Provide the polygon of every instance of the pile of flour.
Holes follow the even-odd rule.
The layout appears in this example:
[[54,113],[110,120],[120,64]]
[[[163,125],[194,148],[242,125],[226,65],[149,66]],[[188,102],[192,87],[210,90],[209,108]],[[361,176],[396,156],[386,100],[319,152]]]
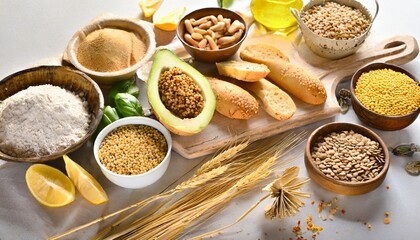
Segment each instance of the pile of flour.
[[90,117],[87,107],[87,102],[82,100],[80,97],[69,91],[59,87],[46,84],[48,85],[33,86],[19,92],[9,97],[0,103],[0,150],[9,155],[17,157],[31,157],[48,155],[63,149],[80,140],[87,132],[90,121]]

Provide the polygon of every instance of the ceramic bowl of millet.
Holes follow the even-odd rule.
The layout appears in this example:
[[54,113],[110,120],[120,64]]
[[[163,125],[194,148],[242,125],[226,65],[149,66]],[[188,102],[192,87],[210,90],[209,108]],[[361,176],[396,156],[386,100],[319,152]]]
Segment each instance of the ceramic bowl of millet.
[[[167,129],[158,121],[147,117],[125,117],[114,122],[103,128],[96,138],[93,147],[94,156],[97,163],[105,177],[118,186],[131,189],[137,189],[146,187],[158,181],[164,174],[168,168],[171,159],[172,141],[171,135]],[[153,131],[155,135],[152,139],[140,138],[141,134],[137,132],[136,139],[129,137],[121,132],[115,135],[116,131],[125,127],[140,128],[144,129],[148,127],[148,131]],[[149,149],[144,149],[144,144],[148,145]],[[136,153],[138,157],[129,157]],[[158,160],[151,166],[150,162]],[[150,150],[150,146],[158,147]],[[113,138],[107,138],[114,133]],[[148,170],[141,170],[144,166]],[[161,158],[157,160],[157,156]]]
[[[406,75],[412,79],[417,83],[417,88],[420,89],[418,80],[411,73],[404,69],[398,66],[390,64],[382,63],[373,63],[365,66],[356,71],[352,77],[351,82],[351,103],[355,113],[360,120],[366,124],[377,129],[388,131],[400,130],[408,126],[414,122],[417,118],[420,112],[420,99],[418,99],[417,103],[412,103],[418,105],[417,109],[408,113],[400,115],[384,115],[369,109],[361,103],[358,98],[355,90],[358,80],[362,74],[367,73],[374,70],[389,69]],[[417,96],[418,96],[419,91],[414,91]],[[390,78],[389,81],[393,81],[395,79]]]
[[[376,11],[373,17],[368,8],[356,0],[311,0],[304,6],[300,12],[296,9],[292,8],[291,11],[297,21],[306,44],[316,55],[330,59],[339,59],[350,55],[356,52],[361,46],[369,35],[372,25],[372,24],[378,13],[379,7],[377,0],[376,2]],[[322,36],[316,33],[308,27],[302,19],[303,13],[315,6],[319,5],[323,5],[328,2],[333,2],[350,7],[354,9],[358,9],[368,19],[369,23],[368,27],[363,33],[356,37],[345,39],[335,39]],[[317,16],[317,18],[321,18],[323,16]],[[316,26],[321,27],[318,23]]]

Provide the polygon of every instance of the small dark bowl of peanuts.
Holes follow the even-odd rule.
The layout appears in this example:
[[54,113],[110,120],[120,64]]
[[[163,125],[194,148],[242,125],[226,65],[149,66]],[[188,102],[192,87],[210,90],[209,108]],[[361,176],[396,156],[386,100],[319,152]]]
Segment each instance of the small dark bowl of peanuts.
[[373,63],[360,68],[353,76],[351,82],[351,101],[354,111],[360,120],[366,124],[377,129],[388,131],[400,130],[408,126],[416,120],[420,112],[420,85],[414,76],[404,69],[395,65],[383,63]]
[[126,117],[113,122],[104,128],[98,135],[95,140],[93,148],[95,159],[102,172],[110,181],[119,186],[126,188],[136,189],[148,186],[159,180],[164,174],[168,168],[171,156],[172,142],[170,133],[164,126],[157,121],[153,119],[145,117]]
[[371,130],[363,126],[351,123],[341,122],[335,122],[326,124],[320,127],[313,132],[308,139],[305,151],[305,164],[310,178],[322,187],[328,190],[339,194],[348,195],[358,195],[370,192],[378,187],[385,179],[390,163],[389,152],[383,140],[375,133]]
[[247,26],[245,20],[238,14],[230,10],[221,8],[203,8],[194,11],[184,16],[180,21],[177,28],[177,36],[189,54],[195,59],[203,62],[212,63],[223,61],[228,59],[235,55],[239,49],[247,34]]

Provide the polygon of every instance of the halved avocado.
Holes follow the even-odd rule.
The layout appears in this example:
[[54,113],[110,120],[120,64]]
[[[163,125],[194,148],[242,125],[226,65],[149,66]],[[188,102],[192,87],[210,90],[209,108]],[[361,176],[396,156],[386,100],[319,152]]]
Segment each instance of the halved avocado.
[[[179,135],[188,136],[193,135],[203,130],[208,125],[212,118],[215,110],[216,102],[216,98],[208,81],[200,72],[190,65],[179,58],[171,51],[167,49],[160,49],[155,54],[147,82],[147,96],[150,104],[156,116],[161,123],[172,132]],[[192,118],[181,118],[172,112],[165,106],[160,97],[159,90],[159,81],[161,74],[174,67],[177,67],[194,81],[201,90],[204,101],[204,106],[199,114]]]

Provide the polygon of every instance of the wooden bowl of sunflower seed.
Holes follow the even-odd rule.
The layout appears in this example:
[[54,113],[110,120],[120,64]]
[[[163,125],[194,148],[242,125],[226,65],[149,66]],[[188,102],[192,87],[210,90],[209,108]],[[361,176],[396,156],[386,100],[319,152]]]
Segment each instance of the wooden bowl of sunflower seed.
[[324,125],[315,130],[308,139],[305,151],[305,164],[310,178],[327,190],[340,194],[347,195],[357,195],[366,193],[371,191],[378,187],[384,180],[388,171],[390,162],[389,153],[386,145],[380,137],[370,129],[356,124],[341,122],[337,122]]

